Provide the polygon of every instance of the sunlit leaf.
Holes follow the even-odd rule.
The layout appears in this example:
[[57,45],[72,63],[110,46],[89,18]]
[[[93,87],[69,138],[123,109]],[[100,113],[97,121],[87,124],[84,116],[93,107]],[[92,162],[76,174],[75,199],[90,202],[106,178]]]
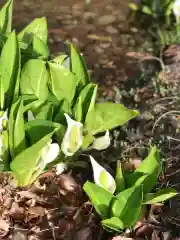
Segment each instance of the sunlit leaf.
[[117,161],[116,174],[115,180],[116,184],[116,191],[117,193],[122,191],[125,190],[125,183],[123,173],[122,166],[120,160]]
[[13,0],[9,0],[3,7],[0,12],[0,31],[3,33],[11,32],[12,20],[12,12],[13,4]]
[[80,89],[81,89],[89,83],[89,77],[86,64],[85,63],[83,58],[80,53],[73,44],[70,44],[70,50],[71,64],[71,68],[72,72],[76,75],[77,79],[77,81],[76,85],[79,85]]
[[59,64],[51,62],[47,63],[49,64],[50,71],[51,81],[50,87],[52,92],[56,97],[59,101],[65,99],[70,103],[71,103],[74,97],[76,89],[76,76],[63,66]]
[[120,219],[116,217],[111,217],[113,218],[103,220],[102,223],[104,227],[108,230],[108,229],[119,232],[123,230],[124,228],[123,223]]
[[99,215],[103,218],[107,218],[109,213],[109,206],[113,197],[113,194],[107,191],[99,186],[88,181],[84,184],[83,188],[86,193],[90,199],[94,207]]
[[130,120],[134,118],[140,114],[136,110],[131,110],[127,108],[121,104],[117,104],[109,102],[104,102],[106,103],[100,103],[95,105],[94,113],[88,121],[86,121],[86,129],[94,135],[100,132],[101,132],[112,129],[118,126],[121,126]]
[[125,228],[128,228],[133,226],[137,221],[140,215],[141,211],[141,207],[143,199],[143,190],[142,185],[138,185],[140,186],[134,186],[123,191],[116,195],[116,200],[113,201],[111,208],[112,214],[114,217],[118,217],[122,222]]
[[46,69],[45,62],[39,59],[30,59],[24,66],[21,75],[20,89],[22,95],[32,95],[36,96],[39,100],[45,101],[47,99],[48,95],[48,83],[49,75],[47,70]]
[[[159,157],[159,152],[157,148],[156,147],[152,147],[150,152],[148,156],[143,160],[139,167],[135,170],[131,176],[127,178],[127,184],[128,186],[132,186],[141,178],[142,180],[141,183],[142,185],[143,183],[143,188],[145,193],[149,193],[155,185],[160,172],[162,168],[162,166]],[[143,175],[144,177],[144,179],[142,179],[142,177]]]
[[154,193],[150,193],[146,194],[144,200],[143,199],[143,204],[153,204],[163,202],[171,198],[176,196],[177,195],[177,191],[175,189],[171,188],[166,188],[168,189],[162,189]]
[[28,25],[18,34],[18,38],[20,42],[23,42],[27,44],[28,45],[33,41],[33,37],[35,36],[39,38],[46,44],[47,42],[48,34],[47,23],[46,18],[42,17],[43,18],[37,18],[34,20]]

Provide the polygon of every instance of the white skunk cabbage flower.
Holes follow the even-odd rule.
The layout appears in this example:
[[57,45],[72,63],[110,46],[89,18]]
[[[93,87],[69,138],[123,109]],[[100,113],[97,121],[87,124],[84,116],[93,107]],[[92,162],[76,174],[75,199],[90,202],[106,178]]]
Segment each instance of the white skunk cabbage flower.
[[109,172],[104,169],[100,164],[98,164],[92,156],[89,156],[92,165],[94,178],[94,182],[101,187],[105,189],[113,194],[115,192],[116,188],[116,183],[114,179]]
[[0,132],[1,134],[3,130],[8,128],[8,122],[7,111],[9,110],[6,110],[0,118]]
[[40,157],[36,169],[38,169],[45,170],[43,169],[47,166],[46,165],[50,163],[56,159],[59,153],[59,151],[60,149],[58,144],[56,143],[51,143],[51,141],[49,142],[45,145],[41,151]]
[[55,166],[56,168],[56,175],[60,175],[62,173],[66,170],[67,170],[67,164],[62,162],[60,163],[59,163]]
[[110,140],[111,142],[110,137],[108,129],[105,134],[105,135],[95,139],[93,142],[92,147],[92,149],[101,150],[107,149],[110,145]]
[[176,21],[179,22],[180,18],[180,0],[176,0],[174,3],[173,8],[173,12],[176,18]]
[[70,118],[68,114],[65,113],[65,115],[67,122],[68,125],[64,137],[62,141],[61,148],[62,152],[67,156],[73,156],[80,148],[82,144],[83,140],[82,130],[83,126],[82,123],[76,121]]

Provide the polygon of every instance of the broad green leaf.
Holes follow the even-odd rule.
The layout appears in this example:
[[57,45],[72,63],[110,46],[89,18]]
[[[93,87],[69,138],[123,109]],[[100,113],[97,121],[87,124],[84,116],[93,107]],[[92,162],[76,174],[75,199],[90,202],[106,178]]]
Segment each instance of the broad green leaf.
[[63,66],[59,64],[51,62],[47,63],[49,64],[50,71],[51,81],[50,87],[52,92],[56,97],[59,101],[65,99],[70,103],[71,103],[74,97],[76,89],[76,79],[75,75],[68,70]]
[[89,83],[88,85],[84,87],[82,91],[80,93],[78,97],[77,102],[74,108],[74,114],[76,118],[76,120],[84,123],[85,122],[91,122],[94,116],[93,114],[94,108],[97,92],[97,85],[92,83]]
[[33,41],[33,52],[35,53],[37,57],[42,57],[42,59],[48,59],[49,55],[49,50],[47,44],[38,37],[36,36],[34,36]]
[[143,204],[154,204],[162,202],[164,202],[164,201],[169,199],[177,195],[177,191],[175,189],[171,188],[166,188],[168,189],[162,189],[155,193],[150,193],[146,194],[144,199]]
[[47,70],[46,69],[45,62],[39,59],[30,59],[24,66],[21,75],[20,89],[22,95],[34,95],[40,100],[45,101],[48,97],[48,83],[49,75]]
[[9,0],[3,7],[0,12],[0,32],[4,34],[5,33],[11,32],[12,20],[12,12],[13,4],[13,0]]
[[86,125],[85,128],[94,135],[100,132],[101,132],[112,129],[118,126],[121,126],[130,120],[134,118],[140,114],[135,110],[131,110],[127,108],[121,104],[117,104],[109,102],[104,102],[106,103],[100,103],[95,105],[94,115],[95,116],[90,118],[90,121],[86,121]]
[[[16,100],[19,94],[19,80],[20,60],[20,54],[19,50],[18,43],[15,32],[13,31],[9,36],[2,50],[0,60],[0,67],[1,95],[1,101],[3,100],[3,91],[5,94],[5,102],[6,108],[10,107],[11,102],[12,104],[13,99]],[[1,102],[1,107],[4,107],[4,100],[3,103]]]
[[34,111],[35,115],[35,118],[38,119],[53,121],[52,120],[54,108],[53,104],[50,102],[48,102],[46,103],[40,107],[38,108]]
[[107,218],[108,216],[109,210],[109,206],[113,198],[113,194],[109,192],[95,184],[88,181],[87,180],[83,187],[84,190],[90,199],[94,207],[99,215],[103,218]]
[[123,173],[122,166],[120,160],[117,161],[116,174],[115,180],[116,184],[116,191],[117,193],[122,191],[125,190],[125,183]]
[[80,89],[81,89],[89,83],[89,77],[87,69],[87,67],[83,58],[80,53],[73,44],[70,44],[70,48],[71,66],[71,71],[75,74],[77,78],[77,82],[76,85],[79,85]]
[[18,38],[20,42],[23,42],[27,44],[28,45],[33,41],[33,37],[35,36],[39,38],[46,44],[47,42],[48,34],[47,23],[46,18],[42,17],[44,18],[38,18],[34,20],[27,26],[26,26],[24,30],[18,34]]
[[111,217],[113,218],[102,220],[101,222],[105,228],[115,231],[119,232],[123,230],[124,228],[123,223],[120,219],[116,217]]
[[138,185],[140,186],[134,186],[123,191],[116,195],[116,199],[113,202],[111,206],[111,210],[112,216],[117,217],[122,221],[125,228],[128,228],[133,226],[137,221],[140,215],[141,211],[141,207],[143,199],[143,190],[142,185]]
[[24,119],[23,115],[24,111],[23,106],[23,101],[24,100],[20,99],[14,103],[11,108],[9,119],[9,144],[11,155],[14,157],[22,151],[26,146],[25,134],[24,123]]
[[144,193],[149,193],[155,185],[158,177],[161,171],[162,167],[162,165],[159,158],[159,152],[157,148],[156,147],[152,147],[150,152],[148,156],[143,160],[141,164],[133,173],[130,177],[128,177],[126,182],[129,187],[134,185],[134,183],[138,181],[142,176],[145,176],[143,181],[141,181],[141,184],[143,184],[143,187]]
[[14,173],[17,183],[18,186],[25,186],[32,183],[32,178],[35,171],[41,155],[41,151],[46,144],[50,141],[54,131],[53,131],[46,135],[42,138],[36,143],[28,148],[27,148],[14,158],[11,163],[10,166],[11,169]]
[[53,61],[55,63],[60,64],[58,65],[63,65],[63,63],[68,56],[64,54],[63,54],[61,55],[60,55],[54,58]]
[[40,119],[37,119],[30,121],[25,124],[25,129],[26,133],[30,140],[31,144],[33,144],[40,140],[42,138],[47,134],[50,132],[54,131],[55,133],[55,129],[57,131],[61,126],[60,124],[52,122],[53,121],[44,120]]

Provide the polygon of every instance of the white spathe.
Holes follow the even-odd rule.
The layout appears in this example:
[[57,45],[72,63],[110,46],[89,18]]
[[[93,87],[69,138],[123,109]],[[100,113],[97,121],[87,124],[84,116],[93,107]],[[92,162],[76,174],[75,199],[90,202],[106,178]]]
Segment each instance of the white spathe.
[[56,174],[58,175],[62,174],[66,169],[67,171],[67,164],[62,162],[60,163],[59,163],[55,166],[56,168]]
[[71,119],[69,115],[65,113],[66,121],[67,119],[67,124],[68,126],[61,144],[61,149],[63,153],[67,156],[73,156],[80,148],[82,144],[83,140],[82,130],[83,126],[82,123],[76,121],[72,119]]
[[49,142],[45,145],[41,151],[40,157],[38,161],[38,164],[36,168],[37,169],[39,168],[43,170],[48,163],[50,163],[56,159],[59,153],[59,151],[60,149],[58,144],[56,143],[51,143],[51,141]]
[[95,160],[92,156],[89,156],[92,165],[94,178],[94,182],[101,187],[112,193],[114,193],[116,189],[116,183],[114,179],[109,172],[98,163]]
[[8,110],[6,110],[0,118],[0,132],[1,134],[4,129],[3,122],[6,121],[7,121],[7,125],[8,123],[8,119],[7,114]]
[[176,0],[174,3],[173,8],[173,12],[176,18],[177,21],[180,17],[180,0]]
[[93,142],[92,147],[92,149],[101,150],[103,150],[107,149],[110,145],[111,140],[110,139],[109,131],[107,130],[105,134],[105,135],[95,139]]

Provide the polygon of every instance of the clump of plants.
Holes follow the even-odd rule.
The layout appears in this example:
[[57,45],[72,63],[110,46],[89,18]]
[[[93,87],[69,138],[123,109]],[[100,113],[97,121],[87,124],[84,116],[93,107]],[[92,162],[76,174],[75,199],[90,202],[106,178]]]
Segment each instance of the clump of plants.
[[[77,162],[81,154],[88,149],[105,150],[110,144],[110,137],[109,130],[123,125],[140,114],[136,110],[127,109],[124,105],[111,102],[97,103],[97,85],[91,82],[83,57],[74,45],[66,42],[67,51],[62,53],[55,57],[51,55],[47,44],[48,36],[47,22],[45,18],[39,18],[34,20],[19,33],[12,29],[12,16],[13,0],[9,0],[0,11],[0,116],[0,171],[10,171],[16,180],[17,186],[26,186],[32,184],[43,173],[49,168],[56,167],[57,174],[61,174],[70,162]],[[102,223],[105,228],[117,231],[132,227],[141,215],[142,205],[163,201],[177,194],[173,189],[161,190],[155,193],[151,193],[161,170],[161,165],[157,149],[153,147],[148,157],[144,160],[139,168],[134,173],[124,172],[118,162],[117,173],[115,179],[91,157],[94,173],[95,184],[86,181],[84,188],[96,210],[102,218]]]
[[[0,103],[2,113],[0,118],[1,162],[1,171],[11,171],[15,178],[18,186],[25,186],[32,183],[49,167],[57,166],[56,167],[59,174],[67,167],[69,162],[75,162],[82,152],[90,148],[101,150],[109,146],[110,142],[109,130],[116,127],[124,124],[139,114],[136,110],[130,110],[121,104],[117,104],[109,102],[97,103],[97,90],[98,86],[90,81],[86,65],[82,56],[73,44],[66,42],[67,51],[54,57],[50,54],[47,42],[48,38],[48,32],[46,18],[41,18],[35,19],[18,34],[11,28],[12,11],[13,1],[9,0],[2,9],[0,13],[1,54],[0,59]],[[100,132],[103,136],[99,138],[97,136]]]
[[156,185],[158,177],[162,169],[162,164],[160,160],[159,153],[156,147],[152,147],[149,154],[134,171],[128,171],[124,169],[120,162],[117,162],[116,176],[114,178],[101,166],[91,157],[91,161],[93,168],[94,174],[94,178],[95,184],[88,181],[84,184],[84,190],[89,197],[95,209],[102,219],[102,224],[104,228],[110,231],[114,231],[121,232],[126,229],[130,229],[134,227],[139,220],[147,216],[143,216],[144,212],[143,209],[148,205],[154,204],[161,203],[177,194],[173,188],[161,189],[156,190],[158,191],[153,191]]

